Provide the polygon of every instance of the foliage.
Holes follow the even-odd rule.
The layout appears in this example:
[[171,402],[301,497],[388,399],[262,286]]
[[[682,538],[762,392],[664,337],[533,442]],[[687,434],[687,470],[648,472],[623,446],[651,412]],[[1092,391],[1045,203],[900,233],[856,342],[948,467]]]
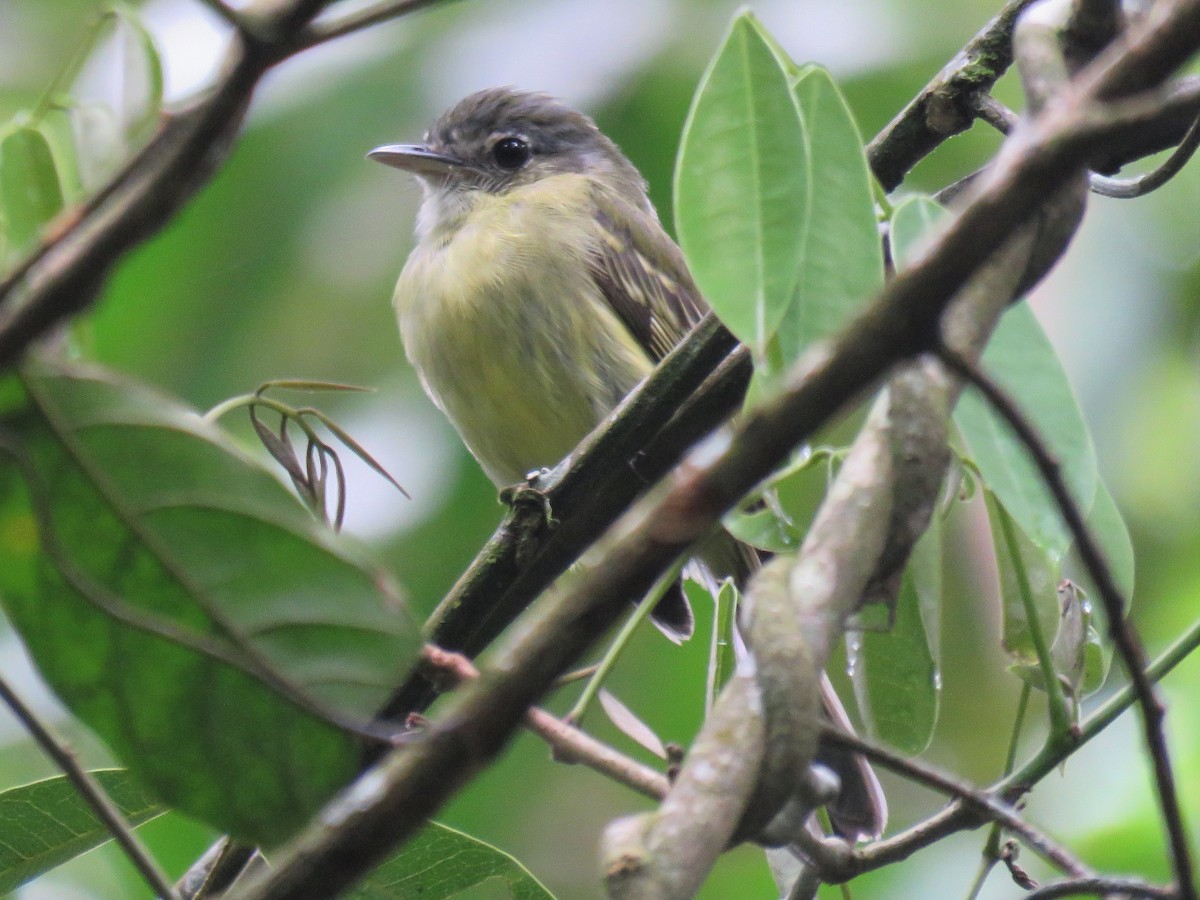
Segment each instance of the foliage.
[[[456,461],[420,487],[443,504],[418,527],[370,550],[325,526],[326,465],[342,466],[330,443],[302,455],[260,421],[250,427],[298,488],[309,510],[229,434],[143,379],[206,403],[297,366],[369,383],[384,380],[397,351],[386,312],[386,267],[349,255],[340,230],[390,248],[409,222],[392,196],[383,214],[339,166],[313,133],[295,140],[268,121],[252,126],[229,171],[180,223],[124,266],[79,344],[117,370],[73,362],[30,362],[0,393],[0,595],[10,620],[49,685],[154,796],[116,772],[100,777],[134,826],[169,806],[264,846],[281,844],[357,771],[366,722],[414,662],[419,636],[394,578],[404,583],[417,610],[430,608],[468,558],[493,517],[486,489],[450,449],[428,454]],[[853,318],[885,283],[884,257],[903,270],[948,215],[928,195],[879,204],[861,136],[904,101],[893,85],[878,109],[866,100],[891,75],[858,75],[840,85],[825,67],[795,64],[760,19],[739,13],[700,80],[686,117],[666,61],[647,65],[637,99],[600,122],[629,149],[636,144],[640,104],[665,103],[682,123],[671,202],[679,240],[699,285],[723,321],[754,353],[750,407],[771,396],[803,353]],[[1049,735],[1028,718],[1012,743],[1060,739],[1105,680],[1111,656],[1057,509],[1023,449],[985,402],[968,391],[955,411],[959,459],[943,505],[905,572],[893,609],[868,611],[847,644],[847,669],[862,722],[871,736],[911,756],[937,741],[957,754],[999,760],[1004,704],[1025,684],[1049,693]],[[163,109],[164,63],[138,9],[119,4],[101,11],[75,53],[0,129],[0,267],[16,266],[152,135]],[[1134,542],[1176,555],[1139,560],[1139,593],[1195,595],[1200,586],[1184,561],[1200,527],[1165,536],[1151,514],[1131,514],[1133,537],[1117,505],[1133,476],[1104,463],[1111,430],[1093,435],[1059,354],[1028,303],[1007,312],[982,364],[1020,403],[1059,462],[1127,597],[1133,596]],[[498,877],[513,897],[550,896],[524,866],[500,850],[544,814],[524,812],[511,830],[493,811],[510,790],[483,783],[448,814],[487,843],[436,822],[363,885],[356,896],[446,896]],[[641,632],[602,695],[616,726],[647,747],[694,732],[701,708],[732,671],[733,587],[724,585],[710,630],[665,663],[679,672],[656,690],[637,670],[663,651]],[[844,430],[832,429],[763,485],[726,523],[739,538],[772,553],[795,553],[846,446]],[[28,806],[28,822],[0,813],[1,846],[43,840],[46,849],[0,866],[0,890],[48,871],[103,839],[62,780],[7,789],[0,802]],[[378,116],[412,80],[413,49],[365,73],[351,139],[378,143]],[[301,249],[301,209],[324,209],[315,253],[368,272],[345,300]],[[84,101],[75,95],[89,59],[118,46],[120,103]],[[961,540],[964,506],[984,511],[993,559],[971,558]],[[976,718],[952,708],[950,678],[991,680]],[[521,749],[500,777],[535,784],[546,766]],[[1002,634],[981,636],[990,613],[972,597],[994,576]],[[382,471],[360,436],[315,416],[370,467]],[[426,409],[413,402],[405,426],[435,442]],[[270,232],[278,254],[265,264],[249,236]],[[346,346],[325,356],[327,335],[346,319]],[[338,202],[357,198],[352,229],[338,228]],[[330,119],[337,107],[317,99],[310,117]],[[998,648],[1015,676],[998,683]],[[569,893],[573,877],[541,859]],[[991,731],[984,745],[972,723],[982,717]],[[350,531],[357,498],[350,475]],[[538,870],[528,842],[519,854]],[[972,776],[1003,774],[976,764]],[[940,186],[947,169],[924,173]],[[720,869],[708,889],[721,897]]]

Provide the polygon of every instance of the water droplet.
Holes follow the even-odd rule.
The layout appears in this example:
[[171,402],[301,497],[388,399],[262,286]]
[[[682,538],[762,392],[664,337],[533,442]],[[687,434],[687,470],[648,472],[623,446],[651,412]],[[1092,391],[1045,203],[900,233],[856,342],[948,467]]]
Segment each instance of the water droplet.
[[932,683],[935,691],[941,692],[943,684],[941,669],[935,669],[933,673]]
[[846,670],[848,677],[854,678],[857,670],[859,660],[862,650],[863,643],[861,634],[856,632],[851,632],[846,634],[845,638],[846,648]]

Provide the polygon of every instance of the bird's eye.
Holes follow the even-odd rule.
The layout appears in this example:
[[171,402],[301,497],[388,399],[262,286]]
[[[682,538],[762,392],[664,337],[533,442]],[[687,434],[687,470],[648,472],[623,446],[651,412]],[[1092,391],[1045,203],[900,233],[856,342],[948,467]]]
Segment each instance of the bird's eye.
[[512,170],[520,168],[531,158],[531,148],[526,141],[518,137],[505,137],[495,143],[492,153],[497,164],[502,168]]

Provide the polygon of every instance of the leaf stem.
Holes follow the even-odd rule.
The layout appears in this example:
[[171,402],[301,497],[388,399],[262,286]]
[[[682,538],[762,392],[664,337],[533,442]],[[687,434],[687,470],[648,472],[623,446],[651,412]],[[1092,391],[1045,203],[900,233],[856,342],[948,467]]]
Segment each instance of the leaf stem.
[[1057,742],[1070,731],[1070,721],[1060,680],[1055,670],[1049,646],[1043,633],[1027,571],[1011,518],[1002,506],[997,518],[1016,578],[1048,700],[1051,731],[1048,742]]
[[577,701],[565,718],[568,723],[579,725],[603,683],[640,624],[651,614],[657,602],[678,578],[686,560],[679,560],[657,581],[651,590],[628,617],[584,688]]

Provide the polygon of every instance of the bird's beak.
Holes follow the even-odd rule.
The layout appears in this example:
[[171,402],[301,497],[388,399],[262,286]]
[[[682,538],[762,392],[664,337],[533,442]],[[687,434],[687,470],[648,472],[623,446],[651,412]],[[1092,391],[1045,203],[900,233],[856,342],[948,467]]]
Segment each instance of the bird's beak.
[[416,175],[435,176],[446,176],[456,169],[471,169],[470,165],[456,157],[432,151],[421,145],[395,144],[382,146],[372,150],[367,154],[368,158],[392,167],[404,170]]

